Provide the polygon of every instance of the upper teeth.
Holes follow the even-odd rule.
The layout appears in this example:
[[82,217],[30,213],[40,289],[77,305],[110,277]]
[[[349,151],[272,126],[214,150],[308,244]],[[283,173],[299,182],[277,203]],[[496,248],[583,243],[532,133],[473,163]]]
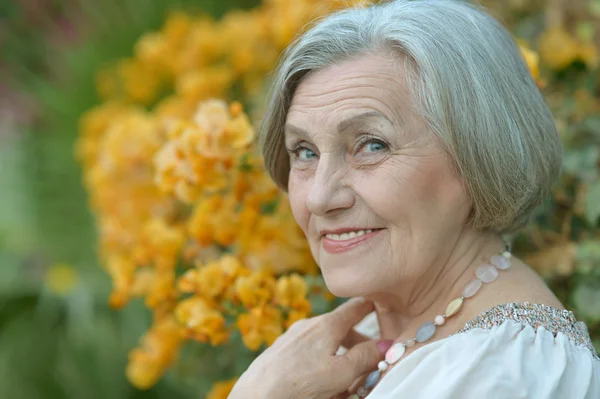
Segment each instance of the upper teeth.
[[368,229],[370,230],[351,231],[353,232],[344,233],[339,235],[337,234],[326,234],[325,236],[330,239],[335,240],[346,240],[354,238],[372,232],[372,230]]

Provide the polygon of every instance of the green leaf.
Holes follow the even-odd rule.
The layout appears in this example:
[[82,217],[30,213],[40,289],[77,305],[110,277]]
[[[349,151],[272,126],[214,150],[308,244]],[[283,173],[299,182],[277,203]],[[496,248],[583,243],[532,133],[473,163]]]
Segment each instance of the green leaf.
[[578,315],[594,322],[600,321],[600,288],[587,284],[580,284],[575,290],[573,294],[573,302],[576,308]]
[[596,182],[589,186],[584,205],[585,209],[585,215],[588,220],[591,224],[595,226],[600,216],[600,181],[596,181]]
[[597,17],[599,17],[600,15],[600,0],[591,0],[589,4],[589,10],[591,14]]
[[564,171],[588,181],[597,177],[597,164],[600,157],[600,150],[595,146],[588,146],[566,151],[563,166]]

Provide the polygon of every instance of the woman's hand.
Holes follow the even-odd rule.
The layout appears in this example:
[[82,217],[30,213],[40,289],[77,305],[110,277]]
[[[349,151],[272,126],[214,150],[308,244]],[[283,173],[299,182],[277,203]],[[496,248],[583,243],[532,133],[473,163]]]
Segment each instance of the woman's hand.
[[[346,391],[357,379],[376,368],[378,362],[383,359],[383,355],[391,345],[391,341],[379,341],[369,340],[354,331],[353,327],[369,313],[373,310],[373,303],[358,297],[348,301],[329,313],[294,323],[288,331],[277,339],[272,346],[260,355],[240,378],[227,399],[288,399],[301,398],[328,399]],[[340,345],[350,349],[346,354],[335,356]]]

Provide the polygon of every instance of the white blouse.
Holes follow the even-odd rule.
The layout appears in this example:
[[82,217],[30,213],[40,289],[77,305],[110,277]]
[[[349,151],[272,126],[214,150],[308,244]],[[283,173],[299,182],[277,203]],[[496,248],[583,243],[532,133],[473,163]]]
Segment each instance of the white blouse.
[[[600,399],[600,360],[595,352],[584,324],[576,320],[572,312],[543,305],[524,303],[511,303],[497,306],[470,321],[456,334],[420,347],[404,357],[390,369],[368,395],[367,399],[590,399]],[[356,326],[356,330],[373,338],[380,338],[376,317],[373,313]]]

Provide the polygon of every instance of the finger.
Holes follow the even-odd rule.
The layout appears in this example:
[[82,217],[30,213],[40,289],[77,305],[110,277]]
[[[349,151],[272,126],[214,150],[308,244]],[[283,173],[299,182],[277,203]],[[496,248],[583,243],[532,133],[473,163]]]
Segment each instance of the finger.
[[348,334],[351,329],[367,315],[374,310],[374,306],[372,302],[361,297],[362,298],[353,298],[347,301],[328,314],[329,317],[333,319],[331,323],[335,330],[337,336],[340,340]]
[[360,386],[362,386],[364,382],[367,377],[367,375],[362,375],[354,381],[350,386],[348,390],[348,392],[356,392]]
[[346,386],[350,386],[354,383],[356,379],[377,369],[377,365],[383,358],[385,352],[389,346],[389,342],[385,341],[381,341],[369,340],[356,345],[352,348],[344,355],[340,356],[340,361],[345,362],[343,366],[339,367],[338,371]]
[[369,340],[370,338],[364,335],[357,332],[353,329],[351,329],[346,336],[342,339],[341,344],[341,345],[347,349],[349,349],[362,342]]

